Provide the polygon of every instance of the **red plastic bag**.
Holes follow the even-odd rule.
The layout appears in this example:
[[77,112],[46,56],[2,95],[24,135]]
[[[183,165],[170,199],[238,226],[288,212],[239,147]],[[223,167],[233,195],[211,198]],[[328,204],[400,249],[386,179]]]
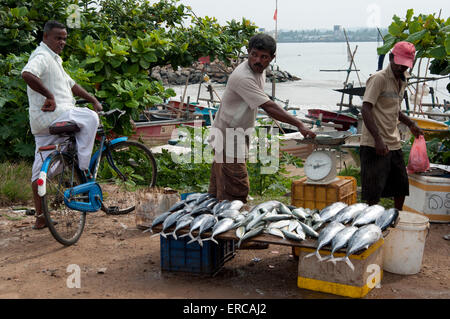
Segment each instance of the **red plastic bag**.
[[429,159],[427,153],[426,143],[423,135],[421,135],[414,140],[410,153],[409,158],[407,169],[408,174],[419,172],[424,172],[430,168]]

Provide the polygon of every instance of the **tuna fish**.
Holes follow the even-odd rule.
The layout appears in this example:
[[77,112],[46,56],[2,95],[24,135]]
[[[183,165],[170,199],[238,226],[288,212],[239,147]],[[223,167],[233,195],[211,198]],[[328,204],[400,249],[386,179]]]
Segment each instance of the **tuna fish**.
[[299,233],[297,232],[281,230],[281,231],[285,237],[285,238],[296,241],[301,241],[305,239],[306,237],[305,233],[303,232]]
[[212,214],[203,214],[194,218],[190,225],[189,232],[178,237],[181,238],[188,236],[192,239],[194,238],[192,234],[192,232],[200,228],[201,223],[203,222],[205,218]]
[[380,227],[382,231],[383,231],[388,227],[394,222],[395,223],[399,215],[399,211],[395,208],[391,208],[391,209],[386,210],[376,219],[375,224]]
[[230,207],[227,209],[231,209],[238,210],[238,211],[243,207],[244,203],[242,201],[238,200],[235,200],[230,203]]
[[267,228],[276,228],[280,229],[285,227],[288,226],[289,226],[290,220],[280,220],[282,221],[272,222],[270,223]]
[[[299,226],[305,234],[311,237],[318,238],[319,236],[319,234],[311,227],[300,221],[299,222]],[[298,229],[297,227],[297,231],[298,233]]]
[[348,206],[348,205],[342,202],[336,202],[324,208],[320,213],[320,217],[321,221],[326,222],[331,220],[344,208]]
[[[172,214],[170,211],[168,211],[156,217],[153,221],[150,229],[149,230],[154,227],[164,222],[164,221],[168,216]],[[146,231],[148,231],[147,229]]]
[[316,255],[320,262],[322,260],[321,255],[320,257],[319,251],[322,247],[330,243],[338,232],[342,230],[342,229],[346,227],[342,224],[337,222],[332,222],[324,228],[319,234],[318,241],[317,239],[318,245],[316,251],[305,256],[304,258],[308,258],[314,255]]
[[236,236],[240,239],[244,236],[245,232],[245,228],[246,228],[245,226],[241,226],[237,228],[236,231]]
[[350,262],[349,256],[363,249],[366,249],[379,240],[382,236],[382,232],[380,227],[374,224],[369,224],[364,226],[363,226],[356,231],[350,239],[348,243],[347,248],[346,256],[341,258],[337,258],[336,260],[344,260],[350,268],[354,271],[354,265]]
[[288,220],[293,218],[293,215],[289,214],[270,214],[272,213],[268,214],[264,217],[263,218],[264,221],[271,222],[283,220]]
[[185,215],[181,217],[177,221],[175,229],[172,233],[166,235],[172,235],[176,241],[177,239],[177,234],[176,236],[177,231],[190,225],[194,218],[190,215]]
[[164,221],[162,227],[161,235],[166,238],[166,234],[165,231],[169,228],[176,224],[177,220],[187,213],[187,211],[183,209],[178,211],[177,211],[168,216]]
[[377,205],[372,205],[363,210],[356,218],[353,222],[351,226],[359,226],[366,225],[372,223],[374,223],[378,217],[382,215],[385,210],[383,206]]
[[351,205],[344,208],[337,214],[334,216],[333,220],[341,223],[346,224],[353,220],[356,215],[363,210],[368,207],[368,205],[364,203],[358,203]]
[[168,211],[170,212],[174,212],[181,209],[185,207],[186,204],[185,200],[180,200],[182,201],[179,201],[170,207]]
[[357,227],[353,226],[348,226],[350,227],[346,227],[337,233],[335,237],[333,239],[331,245],[331,252],[330,256],[323,258],[323,260],[328,259],[335,264],[336,263],[336,259],[333,255],[336,251],[342,248],[346,247],[350,239],[353,235],[358,229]]
[[233,220],[241,213],[237,210],[233,209],[227,209],[223,211],[222,211],[216,215],[219,218],[232,218]]
[[276,228],[266,228],[264,231],[265,233],[279,237],[283,239],[285,238],[284,234],[283,233],[280,229]]
[[244,234],[240,239],[237,245],[239,249],[241,244],[241,243],[250,238],[258,235],[263,231],[264,227],[264,226],[261,225],[261,226],[254,228]]
[[214,238],[215,236],[230,230],[234,227],[234,220],[231,218],[224,218],[216,223],[213,228],[212,230],[212,234],[210,237],[203,240],[204,241],[210,240],[218,244],[218,243]]
[[217,218],[214,215],[210,214],[205,214],[206,217],[204,218],[200,224],[198,233],[197,237],[194,238],[186,244],[189,244],[195,241],[198,241],[199,245],[202,246],[203,246],[203,242],[201,238],[201,235],[206,231],[213,227],[217,222]]
[[299,219],[300,220],[304,221],[308,216],[308,214],[306,212],[303,208],[296,208],[291,211],[293,215]]
[[275,208],[277,209],[279,208],[281,203],[278,201],[273,200],[271,201],[265,202],[257,205],[253,207],[250,211],[250,214],[256,211],[259,211],[259,209],[263,208],[267,210],[267,211],[271,211]]
[[280,202],[279,205],[278,211],[282,214],[292,214],[291,210],[284,204]]
[[246,227],[246,231],[248,231],[252,228],[256,226],[259,222],[263,221],[263,218],[270,212],[262,207],[261,209],[263,212],[256,216],[248,223]]
[[220,202],[216,205],[214,207],[212,210],[213,215],[214,214],[217,214],[222,208],[225,204],[229,203],[229,201],[228,200],[224,200]]

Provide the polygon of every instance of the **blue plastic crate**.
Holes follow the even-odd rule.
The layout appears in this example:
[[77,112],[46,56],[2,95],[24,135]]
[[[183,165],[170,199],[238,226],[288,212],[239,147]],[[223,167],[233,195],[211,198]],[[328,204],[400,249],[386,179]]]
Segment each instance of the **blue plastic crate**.
[[195,273],[207,275],[214,275],[223,267],[224,263],[234,257],[235,253],[235,246],[233,240],[217,240],[219,244],[209,241],[203,242],[203,248],[196,242],[187,244],[191,237],[178,238],[176,241],[171,235],[166,238],[160,236],[160,250],[161,268],[163,271],[184,272]]

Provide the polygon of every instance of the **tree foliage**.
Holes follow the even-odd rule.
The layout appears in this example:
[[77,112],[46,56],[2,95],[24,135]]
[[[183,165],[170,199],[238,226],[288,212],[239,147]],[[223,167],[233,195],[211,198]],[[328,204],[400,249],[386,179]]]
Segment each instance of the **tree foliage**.
[[[121,122],[113,128],[113,123],[103,123],[119,134],[132,135],[132,128],[129,119],[137,119],[141,111],[175,95],[173,90],[164,88],[162,84],[150,78],[151,69],[156,66],[170,65],[175,68],[182,66],[189,66],[203,56],[217,58],[226,63],[240,55],[249,38],[255,33],[256,26],[248,20],[226,22],[224,26],[218,24],[215,18],[205,17],[197,17],[190,7],[179,4],[177,0],[162,0],[152,3],[147,0],[136,1],[130,0],[40,0],[22,1],[0,0],[0,68],[2,76],[0,80],[0,119],[7,118],[7,127],[0,130],[0,160],[10,157],[32,158],[33,140],[29,129],[26,90],[25,84],[19,75],[30,54],[42,39],[42,29],[47,20],[57,20],[67,25],[68,35],[66,46],[62,54],[65,68],[75,81],[101,100],[105,100],[110,108],[118,108],[126,111],[127,116],[121,117]],[[10,131],[20,135],[14,140]]]
[[414,44],[416,49],[416,60],[422,58],[431,58],[430,70],[431,74],[446,75],[450,73],[449,57],[450,55],[450,18],[445,19],[438,17],[434,14],[425,15],[421,14],[414,16],[414,9],[408,9],[404,20],[396,15],[393,16],[393,21],[388,29],[388,33],[384,38],[384,45],[377,49],[378,55],[387,54],[398,41],[406,41]]

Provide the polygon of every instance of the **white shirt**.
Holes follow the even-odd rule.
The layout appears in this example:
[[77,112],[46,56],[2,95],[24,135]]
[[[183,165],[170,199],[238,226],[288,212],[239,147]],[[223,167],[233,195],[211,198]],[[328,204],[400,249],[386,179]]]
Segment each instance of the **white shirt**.
[[33,134],[48,134],[48,128],[51,123],[65,112],[75,107],[75,100],[72,93],[71,88],[75,85],[75,81],[66,73],[62,65],[62,61],[61,57],[50,49],[45,43],[41,42],[39,46],[34,50],[29,59],[22,72],[28,72],[40,78],[46,88],[54,95],[56,106],[55,112],[43,112],[41,109],[46,99],[46,97],[27,86],[27,92],[29,103],[29,114],[31,130]]

